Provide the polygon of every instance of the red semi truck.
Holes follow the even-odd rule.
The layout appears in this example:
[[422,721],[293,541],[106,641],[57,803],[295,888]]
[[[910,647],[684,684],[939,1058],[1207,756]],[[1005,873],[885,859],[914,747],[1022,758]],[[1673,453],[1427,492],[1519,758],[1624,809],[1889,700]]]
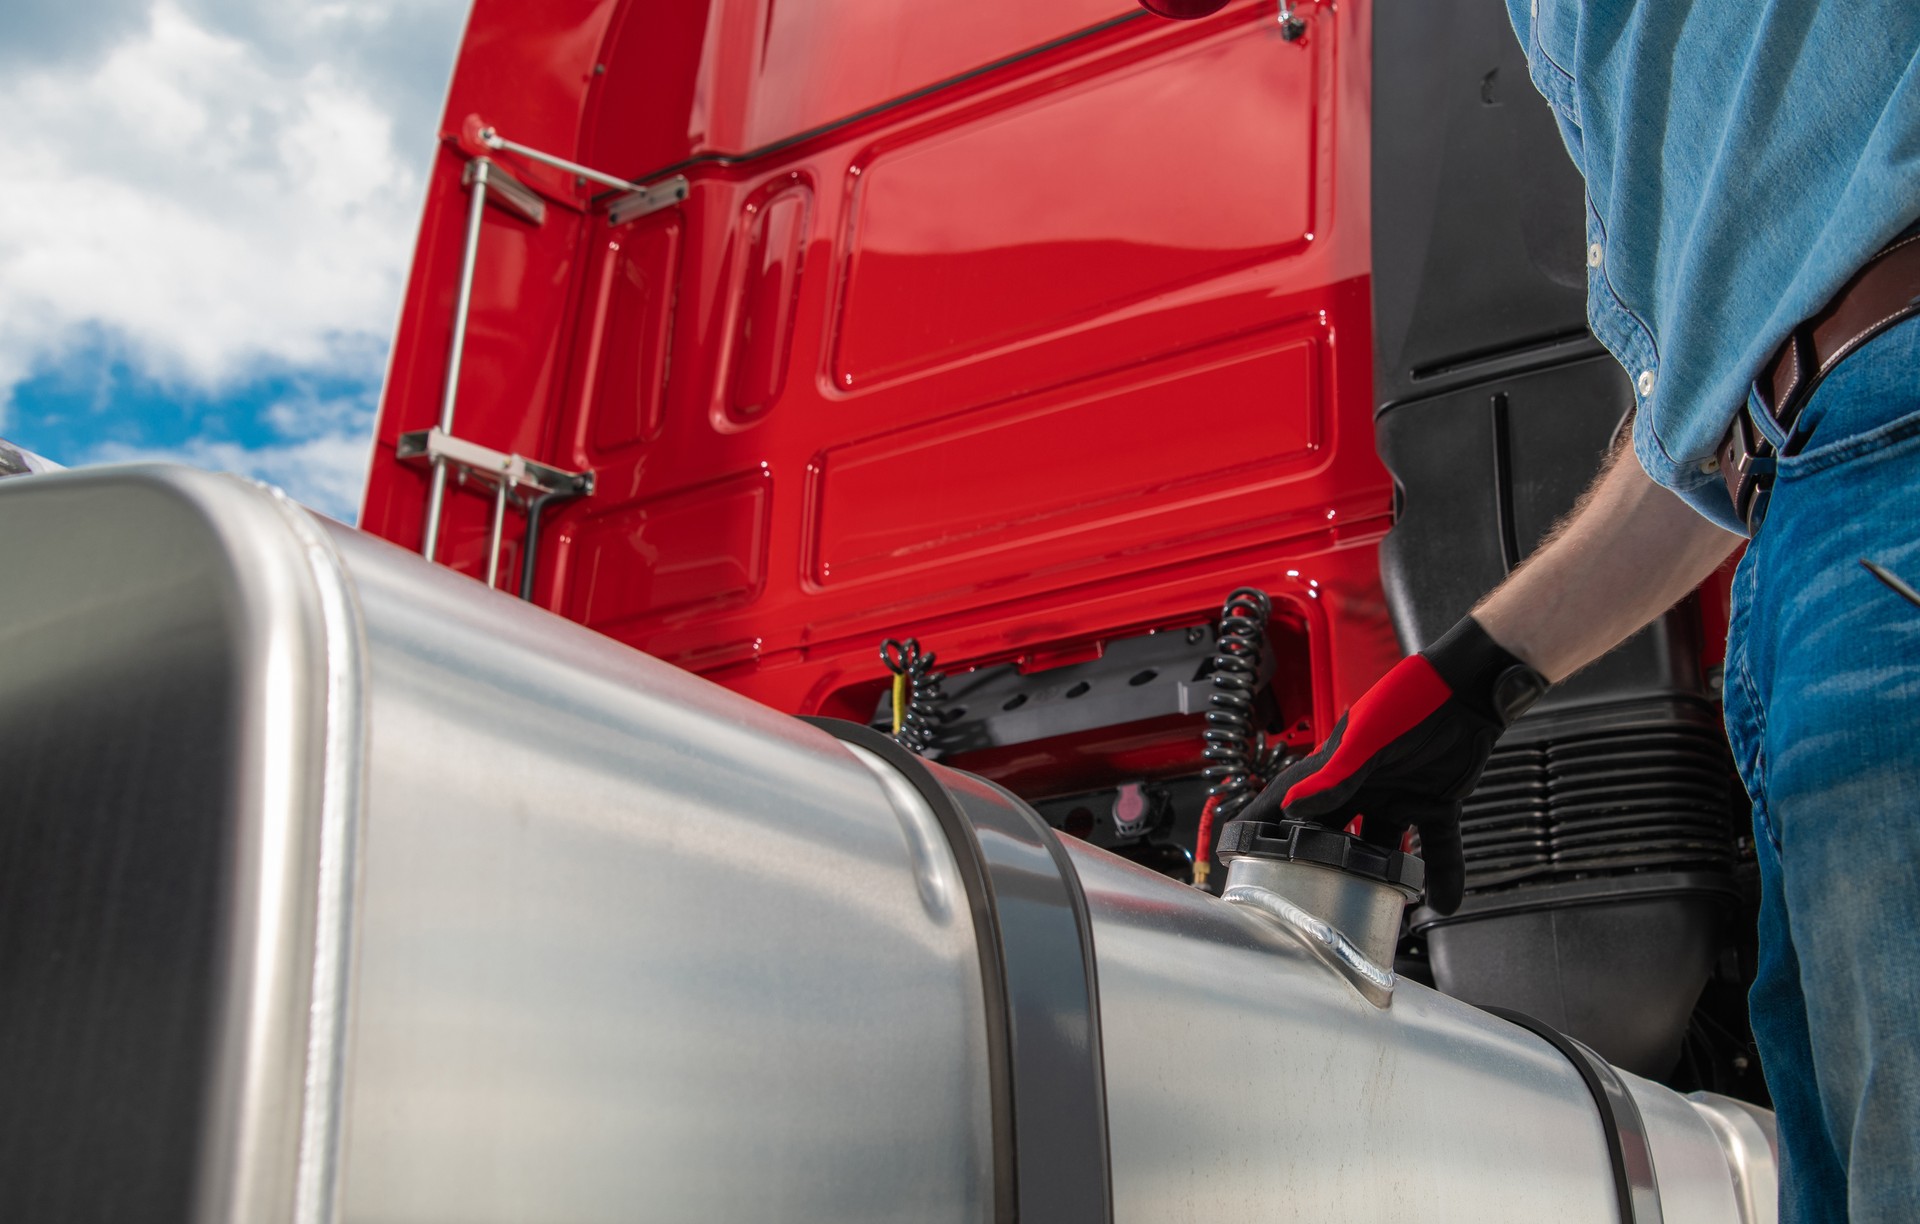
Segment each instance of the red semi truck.
[[[1010,786],[1062,829],[1181,878],[1193,878],[1208,791],[1243,788],[1312,742],[1401,652],[1433,637],[1532,548],[1590,477],[1633,397],[1584,326],[1580,188],[1496,3],[1234,3],[1200,22],[1165,23],[1120,1],[785,4],[762,0],[648,7],[612,0],[533,6],[478,0],[455,69],[379,422],[364,528],[788,713],[890,723],[886,639],[916,639],[945,678],[906,713],[932,755]],[[1716,724],[1723,586],[1711,588],[1559,690],[1508,736],[1466,812],[1469,902],[1452,920],[1415,913],[1401,965],[1469,999],[1533,1008],[1635,1071],[1764,1100],[1743,1022],[1753,887],[1742,808]],[[1241,651],[1215,644],[1224,599],[1244,586],[1269,597],[1257,616],[1253,704],[1207,748],[1205,714]]]
[[1594,473],[1634,398],[1586,328],[1580,188],[1495,0],[1236,1],[1193,23],[1166,23],[1113,0],[475,2],[451,86],[378,426],[361,532],[322,520],[261,485],[162,465],[61,473],[0,454],[0,1082],[0,1217],[39,1220],[997,1220],[1770,1220],[1777,1169],[1743,1002],[1753,963],[1754,868],[1717,708],[1725,582],[1707,588],[1542,701],[1505,735],[1463,815],[1468,895],[1452,916],[1420,908],[1418,859],[1327,830],[1241,824],[1222,857],[1219,826],[1397,658],[1438,634],[1533,549]]

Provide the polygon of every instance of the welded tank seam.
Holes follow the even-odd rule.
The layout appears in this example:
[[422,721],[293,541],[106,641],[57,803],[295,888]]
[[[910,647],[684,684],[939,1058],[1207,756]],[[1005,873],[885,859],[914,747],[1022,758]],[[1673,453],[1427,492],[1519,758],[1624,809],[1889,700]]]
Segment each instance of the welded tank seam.
[[1261,886],[1242,884],[1229,887],[1222,895],[1222,900],[1245,905],[1277,919],[1335,960],[1343,970],[1382,992],[1391,993],[1397,984],[1397,975],[1393,969],[1377,965],[1339,929],[1302,909],[1279,894]]
[[1777,1146],[1751,1115],[1741,1111],[1738,1103],[1732,1111],[1718,1104],[1710,1093],[1694,1092],[1686,1096],[1688,1104],[1709,1127],[1726,1160],[1741,1224],[1763,1224],[1772,1220],[1778,1193]]
[[339,553],[313,518],[277,488],[264,486],[297,540],[320,606],[325,672],[313,960],[308,1005],[308,1026],[292,1224],[333,1224],[337,1217],[345,1083],[348,1001],[352,963],[353,902],[357,891],[357,856],[365,790],[367,657],[363,615],[353,581]]
[[962,889],[952,851],[930,805],[902,775],[869,750],[848,740],[841,743],[879,782],[895,812],[907,842],[908,856],[917,892],[929,919],[943,927],[956,919],[954,893]]

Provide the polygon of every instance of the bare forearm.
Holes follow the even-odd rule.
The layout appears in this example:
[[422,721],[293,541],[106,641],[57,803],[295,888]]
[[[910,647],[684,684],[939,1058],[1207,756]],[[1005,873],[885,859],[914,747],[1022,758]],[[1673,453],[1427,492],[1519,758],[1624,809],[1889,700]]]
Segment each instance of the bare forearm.
[[1624,445],[1618,449],[1581,503],[1548,541],[1473,610],[1475,619],[1499,642],[1554,682],[1567,677],[1633,633],[1691,591],[1732,553],[1741,538],[1707,521],[1668,490],[1652,483]]

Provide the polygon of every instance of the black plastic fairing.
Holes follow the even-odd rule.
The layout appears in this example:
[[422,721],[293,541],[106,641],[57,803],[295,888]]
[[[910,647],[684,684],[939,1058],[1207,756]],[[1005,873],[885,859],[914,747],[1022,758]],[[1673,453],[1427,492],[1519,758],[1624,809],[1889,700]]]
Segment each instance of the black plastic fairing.
[[1486,363],[1550,362],[1601,350],[1585,329],[1583,190],[1550,111],[1528,79],[1526,63],[1503,6],[1495,0],[1385,0],[1374,15],[1372,165],[1376,403],[1390,405],[1487,376]]
[[1725,876],[1707,872],[1665,872],[1636,877],[1602,876],[1572,884],[1552,884],[1468,897],[1456,921],[1424,932],[1435,976],[1455,998],[1485,1006],[1496,1003],[1549,1017],[1558,1029],[1585,1034],[1608,1060],[1651,1079],[1668,1075],[1680,1059],[1683,1035],[1711,970],[1720,932],[1739,897]]
[[[1637,402],[1630,379],[1585,328],[1588,262],[1584,187],[1552,112],[1533,86],[1505,6],[1494,0],[1381,0],[1373,20],[1372,229],[1377,449],[1395,481],[1395,524],[1379,549],[1385,600],[1404,650],[1430,646],[1542,544],[1599,472]],[[1545,1010],[1568,1030],[1641,1074],[1666,1077],[1687,1054],[1696,999],[1729,945],[1723,917],[1739,850],[1726,784],[1726,746],[1702,663],[1700,612],[1689,600],[1549,692],[1507,731],[1463,808],[1466,902],[1450,922],[1425,930],[1425,951],[1440,989],[1475,1002]],[[1562,906],[1564,886],[1588,876],[1608,880],[1602,892]],[[1709,877],[1710,885],[1676,892],[1665,883],[1674,872]],[[1722,1051],[1736,1070],[1744,1052]]]
[[[1399,490],[1400,512],[1381,549],[1382,578],[1396,630],[1408,652],[1433,643],[1540,545],[1598,473],[1632,406],[1632,389],[1612,357],[1600,356],[1476,384],[1386,409],[1377,420],[1377,446]],[[1554,687],[1533,709],[1538,713],[1594,702],[1703,691],[1697,614],[1685,603],[1574,677]]]
[[[1528,79],[1525,58],[1503,6],[1490,0],[1388,0],[1374,20],[1372,165],[1377,444],[1396,482],[1397,522],[1381,549],[1382,578],[1402,648],[1412,652],[1436,640],[1540,543],[1591,481],[1636,401],[1629,379],[1586,330],[1585,190],[1550,110]],[[1670,615],[1547,696],[1537,710],[1701,688],[1693,616]]]

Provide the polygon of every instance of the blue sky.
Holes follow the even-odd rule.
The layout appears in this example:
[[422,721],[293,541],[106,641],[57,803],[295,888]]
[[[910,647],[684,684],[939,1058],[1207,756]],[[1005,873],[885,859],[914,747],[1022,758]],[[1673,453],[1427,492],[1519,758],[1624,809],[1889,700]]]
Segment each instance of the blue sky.
[[0,435],[68,466],[162,457],[269,479],[318,510],[352,522],[364,480],[372,418],[420,207],[422,177],[466,6],[461,0],[8,0],[0,4],[0,112],[8,115],[9,185],[0,195]]

